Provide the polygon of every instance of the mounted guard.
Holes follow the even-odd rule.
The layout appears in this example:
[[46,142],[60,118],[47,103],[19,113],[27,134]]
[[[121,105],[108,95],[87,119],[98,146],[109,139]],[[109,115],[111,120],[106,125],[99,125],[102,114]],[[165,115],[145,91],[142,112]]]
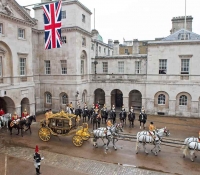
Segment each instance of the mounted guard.
[[101,110],[102,124],[103,122],[103,118],[105,120],[105,124],[108,117],[108,114],[106,105],[104,104],[103,108]]
[[128,119],[130,123],[130,128],[131,126],[134,127],[134,125],[135,115],[134,110],[132,105],[131,108],[129,111]]
[[0,116],[6,115],[5,114],[5,113],[2,107],[0,110]]
[[29,114],[25,108],[22,114],[22,118],[20,118],[26,120],[26,117],[30,115]]
[[127,113],[126,113],[124,105],[123,105],[120,113],[119,114],[120,122],[124,125],[125,124],[126,126],[126,121]]
[[15,111],[11,119],[13,121],[10,123],[10,127],[12,127],[16,124],[17,126],[20,120],[20,117],[18,116],[16,112]]

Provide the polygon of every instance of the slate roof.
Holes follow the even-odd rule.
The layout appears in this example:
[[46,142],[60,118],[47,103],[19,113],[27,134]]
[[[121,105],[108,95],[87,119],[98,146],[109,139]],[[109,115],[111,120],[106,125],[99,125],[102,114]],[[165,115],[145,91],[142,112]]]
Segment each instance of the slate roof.
[[199,35],[195,33],[184,29],[181,29],[172,34],[168,36],[161,40],[164,41],[174,41],[181,40],[181,35],[182,33],[183,35],[185,30],[185,34],[187,34],[189,35],[189,38],[186,40],[200,40],[200,35]]

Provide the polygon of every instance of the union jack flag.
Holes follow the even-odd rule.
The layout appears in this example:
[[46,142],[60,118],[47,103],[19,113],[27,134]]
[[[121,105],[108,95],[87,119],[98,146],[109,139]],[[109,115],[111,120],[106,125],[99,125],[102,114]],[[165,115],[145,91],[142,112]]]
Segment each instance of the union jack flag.
[[60,0],[57,2],[48,4],[44,5],[43,4],[44,16],[44,21],[45,39],[45,49],[60,48],[62,44],[61,37],[61,7],[62,1]]

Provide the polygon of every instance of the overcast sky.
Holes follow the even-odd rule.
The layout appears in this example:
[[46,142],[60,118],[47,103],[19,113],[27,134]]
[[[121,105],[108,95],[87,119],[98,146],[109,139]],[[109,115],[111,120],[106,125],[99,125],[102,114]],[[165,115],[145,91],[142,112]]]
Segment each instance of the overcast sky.
[[[122,44],[123,38],[126,40],[131,40],[135,39],[144,40],[149,40],[161,37],[165,37],[169,35],[172,27],[171,21],[172,17],[181,16],[185,16],[185,0],[78,0],[93,12],[95,7],[95,27],[103,38],[104,42],[107,43],[108,39],[119,40]],[[193,32],[200,34],[200,0],[187,0],[186,2],[187,6],[186,10],[186,14],[193,16]],[[27,5],[41,2],[41,0],[16,0],[21,5]],[[93,13],[91,17],[92,21],[91,29],[95,28],[94,27],[94,18]]]

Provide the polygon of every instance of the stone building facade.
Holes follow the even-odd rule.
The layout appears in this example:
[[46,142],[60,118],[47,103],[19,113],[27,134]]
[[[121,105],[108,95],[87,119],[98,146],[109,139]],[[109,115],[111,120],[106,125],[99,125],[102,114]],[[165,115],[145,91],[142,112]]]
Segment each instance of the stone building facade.
[[[0,89],[1,91],[0,104],[6,111],[11,113],[16,110],[20,116],[22,110],[26,107],[31,114],[43,111],[50,108],[54,111],[58,111],[66,108],[66,104],[72,102],[75,108],[78,101],[83,105],[87,103],[89,107],[94,103],[99,101],[101,105],[105,104],[109,109],[113,104],[120,109],[123,104],[127,111],[132,105],[135,109],[139,109],[144,106],[148,114],[158,114],[200,117],[200,102],[198,90],[200,83],[199,81],[200,73],[198,68],[200,51],[200,36],[192,32],[192,22],[186,23],[189,25],[188,30],[183,30],[183,21],[179,19],[179,24],[175,25],[174,20],[172,20],[172,28],[176,29],[168,36],[164,38],[159,38],[152,41],[125,41],[121,46],[118,40],[108,40],[108,43],[104,43],[102,38],[96,29],[91,30],[91,11],[77,0],[62,0],[62,39],[63,43],[62,48],[49,50],[44,50],[44,39],[43,14],[42,5],[48,1],[43,0],[33,8],[35,12],[35,19],[31,18],[27,9],[23,8],[13,0],[9,0],[2,3],[0,7]],[[125,51],[127,46],[128,52]],[[5,8],[7,6],[11,8]]]

